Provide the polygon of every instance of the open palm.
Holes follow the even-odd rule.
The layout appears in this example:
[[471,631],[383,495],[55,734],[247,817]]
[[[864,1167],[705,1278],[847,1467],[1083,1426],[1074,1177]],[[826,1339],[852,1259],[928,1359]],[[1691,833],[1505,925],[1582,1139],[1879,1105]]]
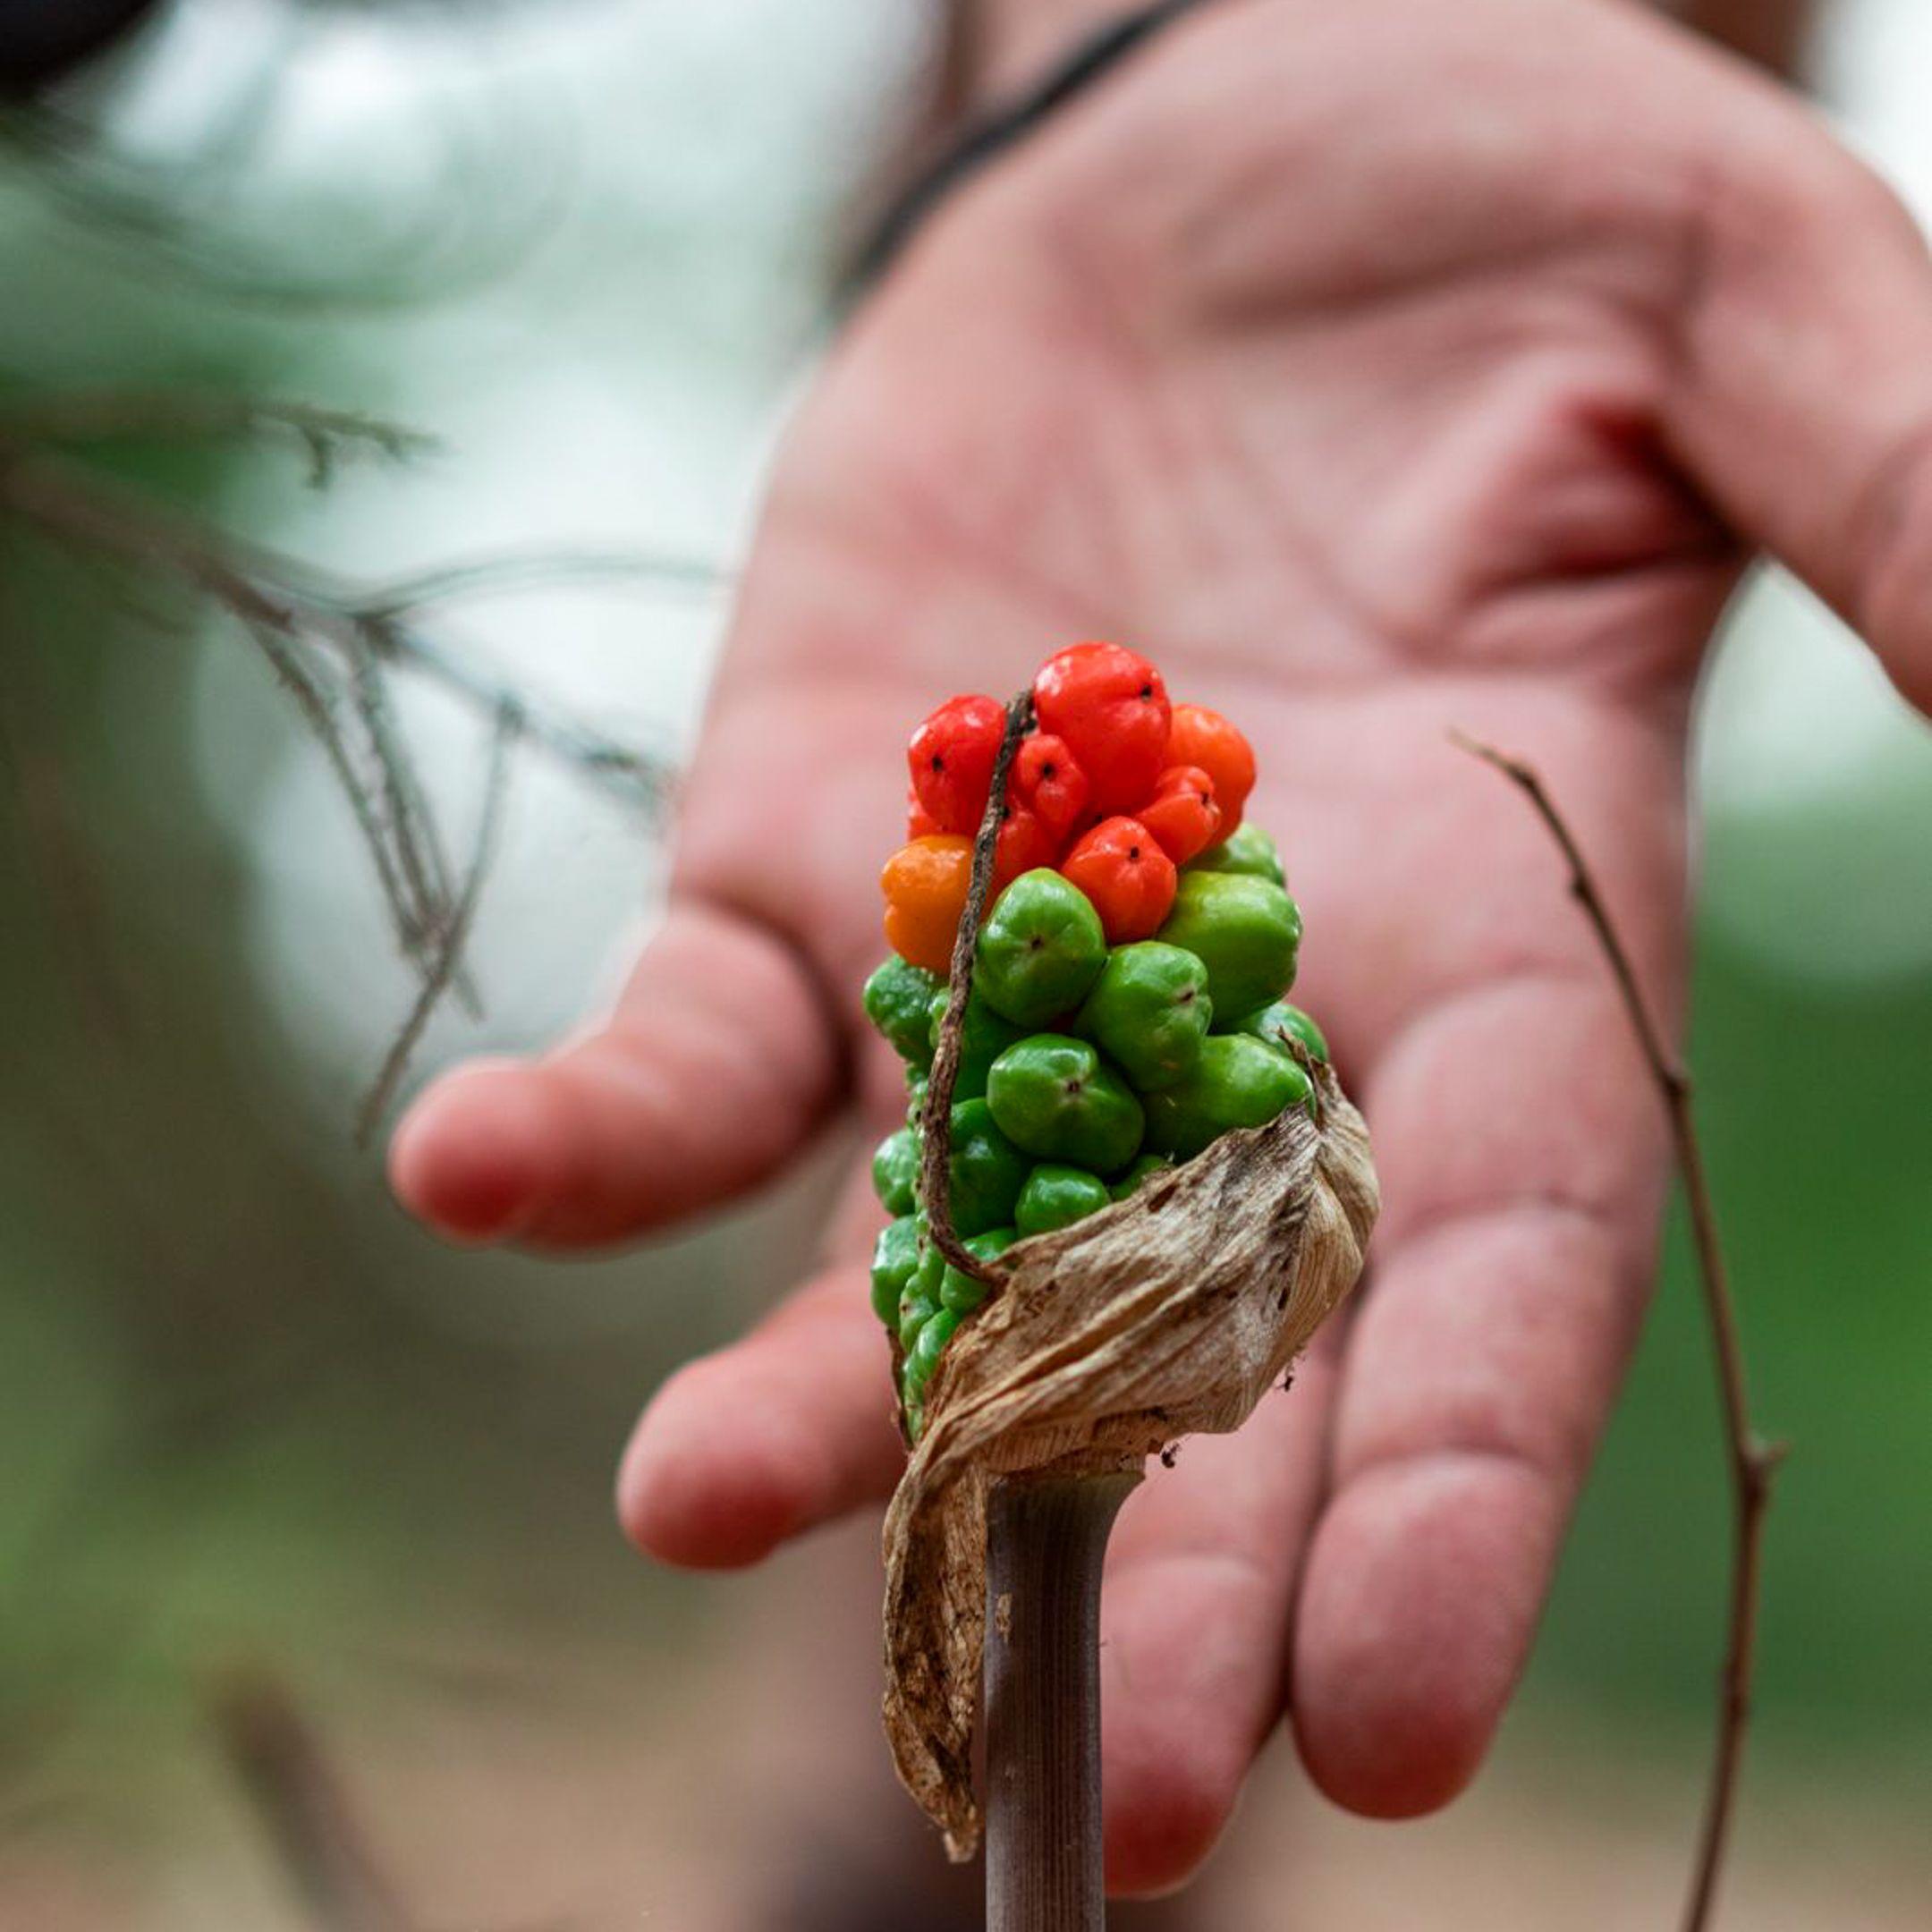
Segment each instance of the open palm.
[[[1693,678],[1710,627],[1750,549],[1781,553],[1875,637],[1908,695],[1931,693],[1932,271],[1897,207],[1783,95],[1666,28],[1610,4],[1256,1],[1199,14],[963,193],[935,221],[844,336],[783,453],[686,804],[670,913],[606,1029],[538,1063],[463,1070],[434,1089],[397,1137],[398,1191],[449,1234],[572,1249],[653,1228],[767,1180],[855,1090],[886,1124],[903,1111],[896,1066],[858,1022],[857,988],[880,953],[876,867],[899,827],[907,726],[954,690],[1009,693],[1048,651],[1082,636],[1114,636],[1155,656],[1173,692],[1240,719],[1260,755],[1252,818],[1277,833],[1308,926],[1301,987],[1374,1130],[1386,1204],[1367,1290],[1296,1381],[1235,1437],[1193,1441],[1129,1504],[1112,1554],[1103,1657],[1110,1880],[1126,1891],[1173,1884],[1212,1843],[1257,1750],[1285,1711],[1316,1781],[1356,1809],[1400,1816],[1443,1802],[1471,1775],[1521,1666],[1565,1521],[1642,1315],[1663,1176],[1664,1120],[1552,853],[1507,790],[1447,746],[1459,724],[1538,762],[1591,850],[1654,994],[1677,998],[1684,926],[1683,741]],[[872,1216],[842,1216],[829,1269],[744,1341],[667,1383],[640,1427],[620,1487],[625,1523],[646,1548],[678,1563],[734,1565],[889,1488],[899,1465],[885,1344],[863,1280]]]

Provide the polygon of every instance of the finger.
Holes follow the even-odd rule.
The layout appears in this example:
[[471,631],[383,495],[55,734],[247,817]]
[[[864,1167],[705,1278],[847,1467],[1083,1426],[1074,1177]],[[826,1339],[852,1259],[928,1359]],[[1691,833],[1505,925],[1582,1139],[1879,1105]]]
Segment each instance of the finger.
[[870,1307],[863,1269],[841,1267],[822,1275],[784,1304],[740,1343],[688,1365],[663,1385],[635,1430],[619,1472],[617,1512],[628,1536],[646,1553],[682,1567],[733,1569],[758,1562],[784,1541],[890,1492],[905,1462],[894,1421],[889,1345]]
[[1121,1895],[1157,1894],[1183,1883],[1208,1855],[1231,1815],[1244,1776],[1281,1714],[1285,1694],[1288,1623],[1297,1571],[1322,1484],[1322,1441],[1334,1373],[1333,1350],[1318,1348],[1300,1368],[1289,1394],[1272,1394],[1235,1436],[1190,1438],[1173,1470],[1156,1469],[1124,1508],[1111,1546],[1102,1606],[1103,1771],[1108,1890]]
[[1922,709],[1932,706],[1932,262],[1911,216],[1885,186],[1784,97],[1753,88],[1751,110],[1731,116],[1732,142],[1701,211],[1667,428],[1679,454],[1731,521],[1795,569],[1873,643],[1902,691]]
[[1429,1008],[1380,1061],[1367,1089],[1389,1212],[1377,1239],[1377,1275],[1351,1331],[1336,1403],[1331,1495],[1311,1543],[1297,1608],[1292,1698],[1299,1747],[1314,1778],[1335,1801],[1370,1816],[1411,1816],[1446,1802],[1474,1774],[1526,1658],[1562,1532],[1637,1332],[1648,1276],[1664,1163],[1664,1117],[1614,996],[1592,962],[1577,971],[1542,967],[1488,983]]
[[675,900],[664,928],[648,946],[610,1021],[586,1038],[538,1061],[474,1063],[435,1083],[406,1116],[393,1141],[389,1171],[397,1197],[440,1233],[464,1242],[520,1240],[547,1248],[605,1244],[731,1198],[781,1168],[832,1109],[841,1090],[841,1051],[824,1002],[801,956],[763,927],[697,899]]

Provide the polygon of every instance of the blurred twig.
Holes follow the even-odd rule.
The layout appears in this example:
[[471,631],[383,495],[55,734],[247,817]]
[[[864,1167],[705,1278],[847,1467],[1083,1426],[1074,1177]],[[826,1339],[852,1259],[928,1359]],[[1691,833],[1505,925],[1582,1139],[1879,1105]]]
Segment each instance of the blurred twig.
[[318,1739],[285,1689],[268,1677],[250,1674],[216,1684],[208,1698],[208,1716],[226,1758],[251,1800],[279,1856],[318,1921],[331,1932],[415,1932],[411,1921],[367,1844],[348,1799]]
[[1690,1076],[1668,1045],[1640,990],[1633,963],[1580,846],[1533,767],[1460,733],[1451,733],[1453,741],[1504,775],[1523,793],[1556,843],[1570,869],[1572,888],[1605,955],[1669,1119],[1677,1163],[1683,1180],[1699,1269],[1716,1357],[1734,1508],[1732,1580],[1716,1740],[1692,1880],[1682,1922],[1685,1932],[1700,1932],[1710,1924],[1734,1810],[1750,1714],[1760,1589],[1762,1532],[1774,1476],[1788,1445],[1761,1438],[1752,1426],[1741,1339],[1703,1154],[1694,1123]]
[[516,719],[507,708],[500,716],[486,780],[479,831],[470,869],[435,957],[425,974],[418,999],[397,1035],[362,1107],[358,1128],[358,1140],[366,1142],[379,1126],[411,1055],[436,1006],[458,970],[482,887],[495,853],[509,772],[509,756],[516,733]]
[[[206,1701],[209,1720],[229,1763],[252,1800],[275,1846],[314,1917],[329,1932],[419,1932],[371,1850],[346,1792],[318,1735],[284,1684],[258,1670],[232,1674],[214,1684]],[[565,1932],[570,1921],[558,1918],[521,1923],[513,1932]]]
[[13,397],[0,405],[0,435],[58,443],[150,440],[217,439],[242,436],[284,436],[299,443],[309,457],[311,484],[320,488],[332,480],[336,464],[344,456],[362,450],[397,462],[437,449],[436,438],[364,413],[325,409],[306,404],[186,389],[103,389]]
[[[635,554],[519,555],[476,560],[384,586],[357,586],[178,512],[47,445],[66,439],[274,428],[298,435],[324,481],[338,448],[367,444],[399,459],[424,445],[409,432],[369,418],[283,404],[123,396],[0,407],[0,512],[83,554],[183,585],[231,615],[262,654],[321,746],[355,821],[391,915],[400,949],[418,977],[419,995],[361,1113],[366,1134],[392,1098],[411,1051],[438,1004],[453,988],[474,1006],[462,960],[493,843],[509,752],[521,743],[592,780],[654,819],[666,808],[675,779],[671,759],[538,703],[438,639],[421,619],[432,606],[493,589],[618,575],[688,587],[718,580],[699,564]],[[390,675],[398,671],[434,684],[488,718],[496,741],[478,860],[460,882],[391,699]]]

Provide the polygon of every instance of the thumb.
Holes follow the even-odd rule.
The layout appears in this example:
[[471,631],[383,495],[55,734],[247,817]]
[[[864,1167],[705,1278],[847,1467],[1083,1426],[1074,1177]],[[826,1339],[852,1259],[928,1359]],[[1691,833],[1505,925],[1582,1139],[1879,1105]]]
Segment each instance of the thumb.
[[1706,190],[1682,322],[1679,383],[1665,420],[1678,455],[1734,529],[1790,566],[1870,641],[1900,691],[1921,710],[1932,709],[1932,258],[1911,216],[1893,191],[1792,103],[1766,90],[1762,114],[1751,119]]

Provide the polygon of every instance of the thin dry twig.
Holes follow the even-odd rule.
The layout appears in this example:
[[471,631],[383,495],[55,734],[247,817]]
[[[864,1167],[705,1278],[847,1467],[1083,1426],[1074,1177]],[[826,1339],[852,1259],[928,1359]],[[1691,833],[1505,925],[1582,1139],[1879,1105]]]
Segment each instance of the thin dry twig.
[[295,402],[189,389],[102,389],[7,398],[0,406],[0,436],[62,443],[208,440],[239,436],[282,435],[294,439],[307,453],[312,487],[326,487],[341,458],[362,450],[397,463],[440,448],[436,437],[371,415]]
[[1011,699],[990,781],[988,799],[974,843],[968,894],[955,936],[950,964],[948,1005],[939,1030],[923,1109],[923,1141],[919,1191],[934,1248],[954,1267],[981,1282],[996,1282],[997,1273],[966,1248],[955,1233],[950,1207],[951,1105],[957,1075],[966,1009],[970,992],[977,936],[989,898],[999,832],[1004,817],[1007,778],[1018,742],[1032,722],[1031,691],[1024,691]]
[[507,706],[500,715],[486,781],[479,832],[471,861],[461,894],[442,935],[440,946],[424,978],[414,1005],[396,1036],[360,1109],[357,1132],[359,1144],[367,1144],[384,1117],[415,1047],[459,970],[485,880],[495,854],[509,773],[509,758],[519,732],[516,714]]
[[1751,1423],[1743,1348],[1706,1165],[1694,1122],[1690,1076],[1669,1046],[1640,989],[1632,962],[1582,852],[1534,767],[1459,732],[1451,732],[1453,742],[1503,774],[1523,793],[1556,843],[1570,869],[1572,890],[1595,932],[1667,1114],[1678,1165],[1682,1177],[1718,1378],[1734,1508],[1733,1566],[1717,1731],[1692,1879],[1682,1921],[1684,1932],[1702,1932],[1710,1923],[1733,1816],[1750,1716],[1760,1591],[1763,1524],[1774,1476],[1789,1445],[1759,1437]]
[[363,436],[400,458],[415,446],[406,433],[369,419],[281,405],[105,397],[0,416],[0,510],[84,555],[182,584],[228,614],[259,649],[319,743],[372,864],[402,955],[418,977],[419,995],[361,1112],[363,1138],[393,1094],[411,1051],[439,1002],[452,990],[474,1012],[479,1005],[461,960],[485,866],[458,886],[437,820],[393,706],[390,673],[400,670],[433,683],[491,720],[498,741],[485,814],[487,861],[509,747],[525,743],[657,818],[670,802],[676,773],[672,760],[537,704],[429,633],[414,619],[428,606],[489,590],[620,574],[689,587],[717,580],[697,564],[639,555],[520,554],[474,560],[374,589],[332,580],[288,557],[180,513],[45,446],[46,440],[268,425],[294,428],[318,462],[343,437]]

